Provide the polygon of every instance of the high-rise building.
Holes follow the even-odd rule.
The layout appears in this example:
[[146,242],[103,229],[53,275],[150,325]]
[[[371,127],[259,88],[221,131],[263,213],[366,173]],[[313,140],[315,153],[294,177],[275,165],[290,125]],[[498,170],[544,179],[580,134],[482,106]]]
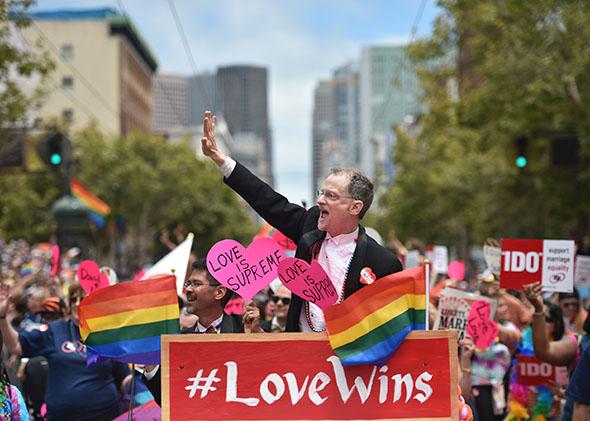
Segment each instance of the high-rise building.
[[189,126],[189,78],[184,76],[168,74],[157,74],[154,79],[155,117],[155,131],[161,133],[176,127],[185,127]]
[[390,158],[391,145],[394,126],[402,122],[406,116],[415,116],[421,113],[423,107],[419,99],[421,92],[416,74],[411,68],[404,46],[373,46],[362,49],[360,64],[360,128],[362,145],[360,161],[361,167],[368,176],[374,178],[384,174],[384,166]]
[[115,134],[125,135],[135,130],[153,132],[154,103],[152,84],[152,76],[157,67],[157,62],[129,18],[110,8],[99,9],[42,11],[31,13],[31,25],[22,31],[23,38],[32,49],[39,39],[47,47],[57,67],[52,74],[53,85],[50,93],[39,112],[38,117],[45,119],[57,116],[70,123],[75,130],[84,127],[92,120],[96,120],[100,129]]
[[[216,79],[216,101],[217,111],[223,115],[236,145],[237,151],[242,149],[238,143],[242,141],[248,144],[243,149],[250,151],[258,148],[253,146],[257,142],[261,143],[259,159],[265,162],[255,166],[265,172],[255,171],[257,175],[271,185],[275,184],[272,169],[272,144],[268,111],[268,84],[267,69],[263,67],[244,65],[218,67]],[[240,159],[239,153],[236,153],[236,159]]]
[[336,141],[336,129],[335,84],[333,80],[324,80],[319,82],[314,90],[314,96],[312,126],[312,192],[317,191],[323,179],[331,167],[327,160],[328,156],[324,153],[332,149]]
[[359,102],[359,76],[357,64],[351,63],[336,69],[333,73],[333,78],[335,85],[335,122],[336,138],[344,145],[346,152],[346,160],[339,165],[349,167],[360,167],[360,161],[361,142],[360,131]]
[[203,113],[208,110],[217,113],[218,108],[215,102],[216,98],[216,74],[214,73],[207,72],[191,76],[189,79],[189,97],[188,102],[189,126],[196,126],[202,124]]

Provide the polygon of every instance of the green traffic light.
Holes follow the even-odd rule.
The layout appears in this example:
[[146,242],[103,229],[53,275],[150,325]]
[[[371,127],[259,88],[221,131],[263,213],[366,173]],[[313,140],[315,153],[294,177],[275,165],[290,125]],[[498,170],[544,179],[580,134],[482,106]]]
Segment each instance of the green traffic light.
[[62,159],[61,155],[57,153],[53,153],[52,155],[51,153],[50,160],[51,164],[56,166],[61,164],[62,160]]
[[527,161],[526,157],[522,156],[518,156],[515,161],[515,165],[519,168],[525,168],[527,165]]

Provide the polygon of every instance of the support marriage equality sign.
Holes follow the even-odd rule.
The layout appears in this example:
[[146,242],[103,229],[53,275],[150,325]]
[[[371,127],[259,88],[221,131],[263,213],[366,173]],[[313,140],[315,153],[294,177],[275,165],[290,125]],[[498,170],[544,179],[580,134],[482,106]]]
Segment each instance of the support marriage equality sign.
[[368,365],[343,367],[331,349],[326,334],[301,333],[274,335],[263,334],[183,335],[162,335],[162,419],[179,421],[188,420],[328,420],[361,419],[420,420],[455,420],[458,414],[457,334],[453,331],[412,331],[391,359],[381,366]]

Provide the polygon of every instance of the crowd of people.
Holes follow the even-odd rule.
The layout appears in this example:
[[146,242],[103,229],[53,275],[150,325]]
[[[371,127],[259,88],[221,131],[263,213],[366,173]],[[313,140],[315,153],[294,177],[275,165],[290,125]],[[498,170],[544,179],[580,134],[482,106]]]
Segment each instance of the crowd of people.
[[[161,382],[159,366],[145,366],[141,375],[134,373],[128,365],[112,361],[87,366],[85,345],[81,342],[77,310],[86,293],[76,282],[75,276],[80,250],[64,250],[57,272],[49,244],[28,245],[25,241],[0,242],[2,284],[0,288],[0,329],[5,350],[0,376],[0,415],[7,419],[88,420],[110,420],[131,407],[153,399],[161,404]],[[587,290],[555,294],[544,294],[539,283],[527,284],[522,291],[503,290],[498,275],[485,271],[458,279],[435,276],[429,305],[432,327],[441,295],[450,288],[463,290],[486,297],[496,303],[495,319],[498,329],[497,339],[485,349],[477,349],[468,334],[457,343],[459,354],[460,417],[464,420],[590,420],[590,325]],[[368,234],[360,222],[373,200],[373,183],[356,170],[336,169],[326,179],[318,194],[317,205],[310,208],[291,203],[218,148],[215,139],[215,118],[206,112],[204,124],[203,152],[219,166],[224,182],[239,194],[271,225],[292,241],[294,256],[309,261],[316,259],[325,270],[339,295],[339,302],[380,278],[403,269],[400,258],[410,249],[422,248],[415,242],[404,245],[394,238],[390,245],[382,245]],[[247,302],[236,296],[209,273],[205,259],[191,259],[180,302],[181,334],[325,332],[323,310],[295,295],[276,280]],[[532,355],[549,364],[567,368],[565,382],[549,382],[533,386],[518,384],[515,359],[519,355]]]

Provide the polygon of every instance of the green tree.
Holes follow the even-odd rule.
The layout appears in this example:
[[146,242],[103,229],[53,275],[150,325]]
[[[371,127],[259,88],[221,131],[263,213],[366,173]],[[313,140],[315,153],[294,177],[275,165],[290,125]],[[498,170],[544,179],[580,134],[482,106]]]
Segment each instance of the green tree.
[[[26,12],[33,2],[26,0],[0,0],[0,160],[7,158],[6,154],[13,153],[9,139],[5,137],[3,129],[26,126],[31,111],[40,105],[47,92],[45,82],[54,65],[46,51],[39,46],[33,49],[23,43],[20,31],[30,23],[26,16]],[[52,202],[58,197],[59,190],[50,176],[37,174],[0,174],[0,237],[9,238],[25,238],[35,241],[47,241],[50,230],[50,222],[47,210]]]
[[232,238],[248,244],[256,230],[252,218],[246,214],[244,205],[231,190],[223,185],[220,171],[207,161],[197,159],[194,150],[188,142],[170,143],[159,137],[143,134],[135,134],[123,139],[108,139],[94,129],[87,129],[74,138],[76,162],[75,176],[98,196],[112,207],[112,213],[123,216],[127,222],[129,237],[134,257],[142,261],[148,258],[150,247],[160,230],[174,223],[183,223],[187,231],[195,233],[195,245],[198,255],[202,257],[215,242],[225,238]]
[[[508,237],[567,237],[574,232],[588,233],[589,220],[587,205],[590,201],[590,169],[587,164],[590,151],[589,111],[590,99],[590,56],[586,48],[590,41],[590,2],[562,0],[482,0],[475,2],[460,0],[439,0],[442,12],[435,21],[431,37],[419,40],[409,47],[409,53],[420,77],[428,110],[421,118],[418,133],[398,127],[398,141],[395,148],[396,182],[382,198],[382,224],[396,226],[400,237],[417,236],[432,242],[456,243],[464,250],[468,242],[481,243],[487,236]],[[557,130],[567,130],[577,134],[581,144],[582,168],[578,171],[554,171],[549,166],[549,143],[545,134]],[[514,139],[519,136],[529,136],[529,165],[522,171],[514,166]]]

